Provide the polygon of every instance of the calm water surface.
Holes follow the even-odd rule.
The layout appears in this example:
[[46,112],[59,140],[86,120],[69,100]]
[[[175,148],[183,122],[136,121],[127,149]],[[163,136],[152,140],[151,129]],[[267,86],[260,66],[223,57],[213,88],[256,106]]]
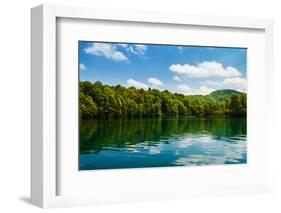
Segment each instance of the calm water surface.
[[139,119],[124,120],[120,119],[112,120],[80,120],[80,160],[79,164],[80,170],[127,168],[156,167],[171,166],[187,166],[225,164],[237,164],[246,163],[247,158],[246,139],[246,118],[203,118],[181,117],[169,117],[165,118]]

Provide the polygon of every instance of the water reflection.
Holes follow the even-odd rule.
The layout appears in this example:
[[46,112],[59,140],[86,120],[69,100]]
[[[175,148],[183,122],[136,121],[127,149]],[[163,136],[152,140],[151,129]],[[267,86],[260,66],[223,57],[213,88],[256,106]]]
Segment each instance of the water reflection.
[[199,165],[218,164],[225,164],[246,163],[246,118],[201,118],[179,117],[171,117],[169,118],[139,119],[133,120],[98,120],[80,121],[80,170],[119,168],[135,168],[144,167],[167,166]]

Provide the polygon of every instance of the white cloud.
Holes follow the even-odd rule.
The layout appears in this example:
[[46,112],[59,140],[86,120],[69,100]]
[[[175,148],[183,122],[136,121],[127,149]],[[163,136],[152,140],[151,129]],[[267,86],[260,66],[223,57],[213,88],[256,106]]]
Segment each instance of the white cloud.
[[205,61],[203,62],[196,65],[196,66],[188,64],[174,64],[170,65],[169,70],[178,74],[181,74],[187,77],[193,78],[197,78],[216,77],[236,77],[241,76],[241,74],[236,68],[229,66],[225,68],[224,69],[223,65],[214,61]]
[[216,81],[210,80],[208,80],[203,83],[204,84],[210,86],[218,87],[221,86],[221,83]]
[[234,78],[227,78],[223,80],[223,84],[222,82],[224,88],[234,89],[245,92],[247,91],[247,80],[244,78],[236,77]]
[[131,53],[139,56],[142,57],[145,55],[147,48],[147,46],[146,45],[142,45],[139,44],[135,45],[130,45],[126,47],[126,50]]
[[177,77],[179,76],[175,76],[172,78],[176,81],[182,82],[180,81],[182,81],[181,78]]
[[128,59],[126,55],[125,55],[121,52],[117,50],[116,51],[116,46],[108,43],[93,43],[92,45],[84,49],[85,53],[94,55],[98,56],[102,56],[116,61],[127,61]]
[[149,83],[153,86],[157,86],[155,87],[159,86],[163,86],[163,83],[158,79],[153,77],[149,77],[151,78],[148,78],[147,82],[148,80],[148,84]]
[[210,88],[204,85],[202,86],[200,86],[199,89],[195,90],[194,93],[194,94],[203,95],[207,95],[216,90],[214,88]]
[[125,61],[129,60],[128,58],[128,54],[134,54],[139,56],[140,57],[144,57],[147,49],[146,45],[135,44],[137,45],[132,44],[116,43],[92,43],[92,45],[84,49],[85,53],[94,55],[98,56],[102,56],[112,60],[119,61]]
[[247,90],[247,79],[239,77],[235,77],[233,78],[226,78],[221,81],[216,81],[208,80],[202,83],[203,87],[205,85],[214,87],[216,89],[232,89],[237,90],[242,92],[246,92]]
[[143,89],[147,90],[149,87],[150,86],[146,84],[135,80],[133,79],[129,79],[128,78],[127,83],[129,87],[134,87],[138,89]]
[[80,70],[85,70],[86,68],[86,67],[82,62],[79,66]]
[[163,86],[164,85],[161,80],[158,79],[153,77],[151,77],[147,79],[148,84],[134,80],[135,79],[129,79],[128,78],[127,83],[129,87],[134,87],[138,89],[142,89],[147,90],[150,88],[154,88],[159,89],[159,86]]
[[188,86],[183,84],[184,85],[179,85],[178,88],[179,92],[186,95],[192,95],[192,91],[191,87]]
[[205,85],[199,87],[199,88],[192,89],[192,88],[184,84],[183,85],[179,85],[178,87],[178,91],[183,94],[186,95],[207,95],[214,91],[216,90],[214,88],[210,88],[206,86],[203,86]]
[[147,46],[146,45],[142,45],[138,44],[134,46],[136,47],[135,48],[138,52],[143,53],[147,50]]
[[127,44],[119,43],[115,45],[120,46],[125,48],[129,45]]

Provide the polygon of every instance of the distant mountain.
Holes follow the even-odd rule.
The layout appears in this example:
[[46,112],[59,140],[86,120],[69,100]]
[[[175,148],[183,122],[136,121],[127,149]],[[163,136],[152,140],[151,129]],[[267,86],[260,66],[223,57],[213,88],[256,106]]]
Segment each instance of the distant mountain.
[[228,97],[234,94],[244,94],[241,92],[239,92],[235,90],[227,89],[221,89],[223,90],[218,90],[214,91],[208,95],[211,98],[213,98],[219,101],[227,99]]

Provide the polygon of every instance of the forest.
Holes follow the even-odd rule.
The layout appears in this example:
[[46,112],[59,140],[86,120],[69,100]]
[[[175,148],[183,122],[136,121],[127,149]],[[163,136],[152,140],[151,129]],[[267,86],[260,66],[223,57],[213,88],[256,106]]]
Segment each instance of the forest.
[[79,82],[79,109],[80,119],[129,118],[159,117],[162,116],[195,116],[199,117],[210,116],[220,116],[245,117],[247,112],[247,94],[233,90],[227,89],[214,91],[208,95],[185,95],[176,93],[172,93],[166,90],[164,91],[149,88],[148,90],[138,89],[134,87],[127,88],[120,85],[113,86],[105,85],[98,81],[93,83],[88,81]]

